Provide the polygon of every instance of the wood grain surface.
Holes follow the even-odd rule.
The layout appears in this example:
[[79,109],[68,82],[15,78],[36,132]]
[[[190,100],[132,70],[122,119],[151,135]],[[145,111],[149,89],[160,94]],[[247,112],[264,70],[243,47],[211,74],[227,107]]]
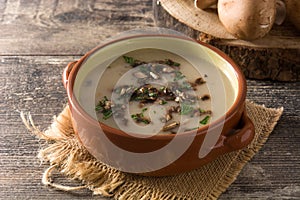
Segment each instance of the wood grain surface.
[[[75,60],[106,38],[122,31],[139,27],[154,26],[152,7],[152,0],[127,0],[123,1],[103,0],[79,0],[75,1],[65,0],[0,0],[0,111],[0,199],[106,199],[101,197],[92,195],[88,190],[66,193],[42,185],[41,176],[47,165],[40,162],[36,155],[43,143],[29,133],[23,125],[19,116],[21,111],[30,112],[36,124],[41,130],[45,129],[50,125],[53,115],[57,115],[67,102],[66,92],[61,82],[62,71],[68,62]],[[237,179],[219,199],[300,199],[300,193],[300,123],[300,82],[288,83],[266,81],[248,80],[248,99],[270,107],[279,107],[283,106],[285,110],[281,119],[267,142],[258,154],[246,166]],[[72,185],[79,184],[55,174],[54,181]]]
[[125,30],[148,26],[153,26],[152,7],[152,1],[146,0],[139,0],[115,2],[110,0],[37,0],[30,1],[22,0],[8,0],[6,1],[0,0],[0,24],[1,26],[0,55],[25,55],[45,55],[49,54],[56,55],[83,54],[98,44],[104,39]]

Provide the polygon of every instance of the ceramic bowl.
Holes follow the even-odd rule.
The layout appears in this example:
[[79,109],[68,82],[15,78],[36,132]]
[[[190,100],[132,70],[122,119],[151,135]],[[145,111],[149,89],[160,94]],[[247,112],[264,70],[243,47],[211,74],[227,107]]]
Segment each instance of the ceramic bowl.
[[[245,107],[246,87],[246,81],[240,69],[229,57],[219,50],[209,45],[183,36],[159,34],[137,34],[112,40],[101,45],[87,53],[79,60],[71,63],[64,69],[63,82],[67,92],[72,118],[73,127],[78,138],[90,153],[96,158],[107,165],[122,171],[150,176],[165,176],[184,172],[198,168],[205,164],[214,160],[219,156],[246,147],[254,137],[254,127],[247,115]],[[212,93],[213,105],[223,105],[216,112],[222,113],[210,123],[195,130],[174,134],[159,134],[146,137],[141,133],[142,137],[137,134],[133,135],[98,121],[94,109],[95,87],[86,96],[84,102],[80,102],[80,89],[88,73],[99,77],[103,70],[118,57],[128,52],[145,48],[158,49],[168,51],[185,58],[205,74],[207,74],[207,84]],[[199,62],[208,63],[199,66]],[[224,76],[228,83],[224,85]]]

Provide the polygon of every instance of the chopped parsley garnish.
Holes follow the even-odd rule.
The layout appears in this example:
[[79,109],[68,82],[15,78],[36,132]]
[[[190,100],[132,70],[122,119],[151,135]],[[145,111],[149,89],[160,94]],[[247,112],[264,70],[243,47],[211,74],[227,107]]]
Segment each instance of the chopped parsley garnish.
[[174,62],[174,61],[170,59],[166,59],[165,62],[166,65],[179,67],[180,65],[180,63]]
[[139,88],[135,89],[130,98],[131,101],[142,101],[153,102],[157,99],[159,94],[157,89],[151,85],[146,85]]
[[135,61],[136,60],[132,57],[127,56],[123,56],[124,59],[126,63],[131,64],[129,65],[134,65]]
[[104,111],[106,112],[102,112],[103,116],[104,121],[105,120],[111,117],[113,113],[111,109],[109,110]]
[[101,99],[97,105],[96,105],[95,109],[97,112],[101,112],[103,115],[103,119],[105,120],[111,117],[113,113],[112,114],[111,106],[111,102],[105,95],[102,100]]
[[101,99],[97,105],[96,104],[95,110],[98,111],[102,111],[104,109],[105,103],[105,102],[109,100],[108,99],[105,95],[102,100]]
[[138,120],[138,114],[132,114],[131,117],[132,119],[137,120]]
[[131,118],[137,122],[137,123],[142,122],[145,124],[149,124],[150,122],[150,120],[148,118],[144,117],[144,113],[147,109],[148,108],[143,108],[141,113],[133,114],[132,113]]
[[146,64],[146,62],[141,61],[133,58],[133,57],[126,56],[124,55],[123,57],[124,61],[130,65],[130,66],[135,67],[140,66],[138,65]]
[[207,124],[210,118],[210,116],[206,116],[203,120],[200,121],[200,124],[205,125]]

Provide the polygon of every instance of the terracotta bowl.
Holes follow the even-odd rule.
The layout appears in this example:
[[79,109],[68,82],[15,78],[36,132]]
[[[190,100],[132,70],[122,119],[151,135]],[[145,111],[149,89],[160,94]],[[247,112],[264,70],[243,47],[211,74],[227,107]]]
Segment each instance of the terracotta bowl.
[[[68,94],[68,98],[72,116],[72,121],[74,129],[80,141],[94,157],[112,167],[125,172],[140,174],[148,176],[163,176],[176,174],[198,168],[203,165],[214,160],[219,156],[229,152],[235,151],[248,145],[254,137],[254,127],[245,110],[246,84],[245,78],[237,65],[227,56],[217,49],[204,43],[198,42],[182,36],[149,34],[149,35],[142,34],[125,37],[110,41],[92,50],[83,56],[80,60],[70,63],[66,68],[63,75],[63,82]],[[96,69],[106,68],[113,60],[125,53],[135,50],[145,48],[162,49],[184,57],[196,66],[199,59],[214,66],[214,69],[202,69],[199,65],[200,71],[204,70],[204,73],[208,73],[207,80],[208,88],[211,82],[211,89],[212,93],[220,88],[225,93],[212,95],[212,99],[216,99],[215,105],[223,104],[228,98],[228,94],[231,94],[229,104],[220,116],[215,119],[209,124],[201,127],[196,130],[174,134],[161,134],[139,137],[139,134],[133,135],[116,128],[111,127],[98,121],[93,115],[94,109],[94,90],[91,94],[91,104],[90,108],[85,106],[80,101],[80,94],[79,89],[86,75]],[[229,86],[224,85],[222,76],[217,74],[221,71],[224,76],[229,82]],[[209,72],[205,72],[205,70],[213,70]]]

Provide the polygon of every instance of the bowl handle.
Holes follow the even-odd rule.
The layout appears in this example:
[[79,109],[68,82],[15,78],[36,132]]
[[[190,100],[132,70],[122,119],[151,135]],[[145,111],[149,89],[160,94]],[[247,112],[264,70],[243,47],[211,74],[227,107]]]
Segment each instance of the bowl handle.
[[77,62],[78,61],[75,61],[68,63],[67,67],[64,69],[63,74],[63,84],[66,90],[67,88],[67,87],[69,75],[73,67]]
[[224,143],[224,145],[232,151],[240,149],[247,146],[253,139],[255,134],[255,129],[254,125],[247,115],[246,110],[245,110],[242,116],[239,126],[241,126],[242,127],[238,129],[234,129],[232,132],[225,136]]

